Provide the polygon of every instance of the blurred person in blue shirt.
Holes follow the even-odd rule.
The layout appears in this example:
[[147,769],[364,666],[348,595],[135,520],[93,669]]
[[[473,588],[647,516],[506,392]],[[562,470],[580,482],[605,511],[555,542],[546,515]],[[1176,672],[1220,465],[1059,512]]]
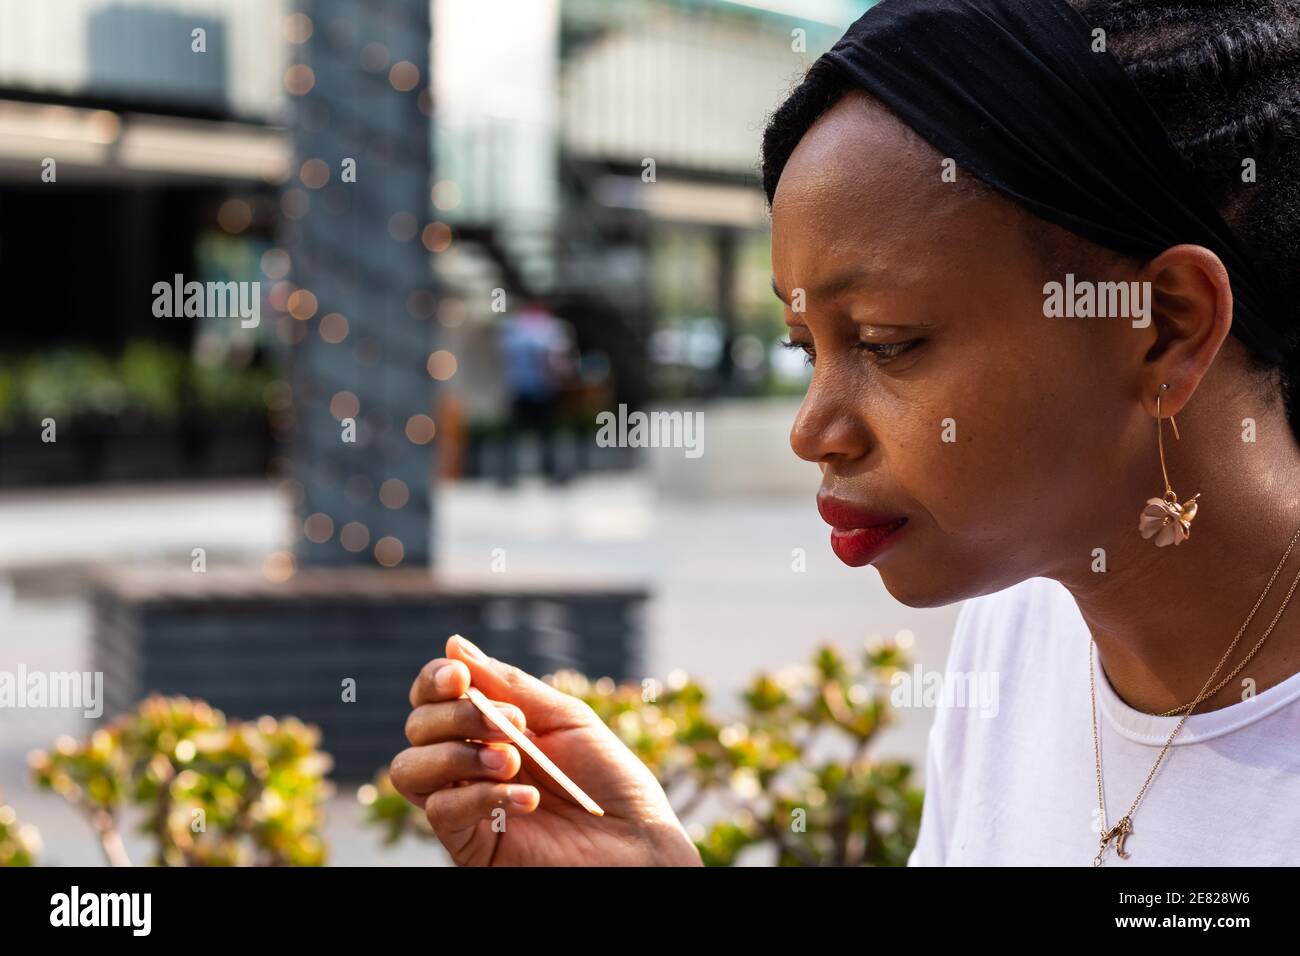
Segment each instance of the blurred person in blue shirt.
[[538,300],[529,300],[521,309],[505,316],[499,324],[499,341],[510,405],[510,419],[500,478],[503,484],[512,484],[519,471],[519,449],[526,434],[536,434],[541,447],[542,470],[553,481],[563,481],[567,476],[558,461],[555,445],[558,404],[573,372],[574,338],[570,324],[551,314]]

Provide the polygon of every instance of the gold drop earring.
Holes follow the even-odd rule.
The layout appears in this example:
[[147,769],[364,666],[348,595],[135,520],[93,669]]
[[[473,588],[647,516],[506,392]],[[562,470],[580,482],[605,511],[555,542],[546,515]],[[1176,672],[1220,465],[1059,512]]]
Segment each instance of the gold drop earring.
[[[1154,538],[1155,546],[1162,547],[1171,544],[1179,544],[1190,536],[1190,525],[1196,514],[1198,493],[1186,502],[1180,503],[1169,482],[1163,454],[1160,402],[1161,393],[1168,390],[1168,384],[1162,384],[1157,395],[1157,433],[1160,462],[1165,485],[1164,498],[1149,498],[1140,516],[1138,529],[1144,539]],[[1173,415],[1170,418],[1176,441],[1180,440]]]

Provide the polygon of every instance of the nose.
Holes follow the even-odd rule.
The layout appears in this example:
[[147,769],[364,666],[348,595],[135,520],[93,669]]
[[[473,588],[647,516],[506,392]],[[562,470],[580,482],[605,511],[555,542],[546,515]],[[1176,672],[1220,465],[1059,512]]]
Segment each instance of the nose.
[[795,418],[790,435],[790,444],[796,455],[805,460],[821,465],[824,471],[827,465],[855,460],[868,452],[870,443],[866,427],[856,415],[858,411],[849,400],[848,389],[819,381],[815,373]]

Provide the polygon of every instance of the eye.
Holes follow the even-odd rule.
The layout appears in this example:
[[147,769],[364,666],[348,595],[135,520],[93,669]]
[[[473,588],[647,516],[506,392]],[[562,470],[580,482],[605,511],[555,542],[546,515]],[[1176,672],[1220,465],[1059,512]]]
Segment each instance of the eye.
[[809,343],[795,342],[788,339],[782,339],[779,343],[782,347],[792,350],[802,350],[805,354],[805,365],[813,365],[815,358],[815,347]]
[[872,354],[875,358],[876,363],[883,365],[902,354],[918,346],[922,341],[921,339],[914,339],[901,342],[893,343],[859,342],[856,347]]
[[[855,347],[872,355],[876,365],[883,365],[897,357],[921,344],[922,339],[914,339],[895,343],[858,342]],[[786,349],[799,349],[805,352],[807,365],[815,364],[816,352],[814,345],[808,343],[796,342],[786,339],[779,342]]]

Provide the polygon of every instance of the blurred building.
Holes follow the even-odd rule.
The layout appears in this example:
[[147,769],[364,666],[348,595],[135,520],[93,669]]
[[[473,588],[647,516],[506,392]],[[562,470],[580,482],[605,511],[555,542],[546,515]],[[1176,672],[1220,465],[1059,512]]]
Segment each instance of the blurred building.
[[[292,275],[278,239],[305,181],[289,135],[293,103],[312,85],[300,62],[310,44],[347,45],[347,19],[334,18],[314,39],[292,0],[5,0],[0,7],[0,263],[9,318],[0,332],[0,482],[214,474],[241,443],[183,434],[196,413],[212,424],[277,415],[286,401],[267,354],[280,346]],[[859,0],[432,0],[432,76],[423,107],[431,128],[434,183],[416,235],[451,295],[436,308],[443,347],[458,359],[447,385],[448,438],[493,426],[507,406],[492,329],[502,310],[535,298],[572,325],[582,363],[572,414],[588,422],[591,405],[760,391],[771,383],[771,346],[782,326],[769,289],[767,222],[755,169],[763,121],[788,87],[869,3]],[[153,285],[178,274],[196,281],[259,281],[265,313],[257,329],[234,321],[155,316]],[[49,448],[29,457],[4,436],[46,410],[99,423],[114,434],[67,459],[54,476]],[[146,449],[160,420],[176,430],[165,448]],[[264,468],[260,451],[229,470]]]
[[[182,323],[163,329],[151,313],[153,280],[177,273],[195,276],[205,234],[239,237],[273,215],[274,189],[289,174],[290,152],[280,126],[284,108],[283,76],[289,54],[281,23],[290,0],[61,0],[57,3],[0,3],[0,209],[0,267],[25,321],[5,323],[4,348],[82,343],[112,347],[136,334],[187,341],[193,332]],[[255,252],[232,243],[205,252],[225,260]],[[221,207],[231,197],[244,199],[244,206]]]
[[[755,391],[767,370],[767,348],[782,327],[780,309],[770,293],[768,224],[756,170],[763,120],[811,62],[870,4],[843,0],[729,2],[725,0],[536,0],[525,5],[511,0],[435,3],[436,175],[444,184],[437,213],[456,237],[439,257],[441,272],[466,301],[460,338],[466,378],[486,383],[496,378],[490,349],[473,347],[493,318],[491,289],[504,288],[547,301],[556,313],[574,323],[593,379],[609,372],[614,400],[638,403],[650,397]],[[498,413],[503,396],[491,387],[474,387],[469,396],[475,416]]]
[[[61,0],[57,4],[8,1],[0,5],[0,270],[8,319],[0,330],[0,485],[265,472],[271,449],[265,396],[273,374],[263,354],[272,323],[156,315],[154,285],[160,281],[243,282],[267,280],[281,185],[290,174],[291,150],[284,132],[288,0]],[[33,426],[49,417],[61,426],[58,445],[38,444]]]

